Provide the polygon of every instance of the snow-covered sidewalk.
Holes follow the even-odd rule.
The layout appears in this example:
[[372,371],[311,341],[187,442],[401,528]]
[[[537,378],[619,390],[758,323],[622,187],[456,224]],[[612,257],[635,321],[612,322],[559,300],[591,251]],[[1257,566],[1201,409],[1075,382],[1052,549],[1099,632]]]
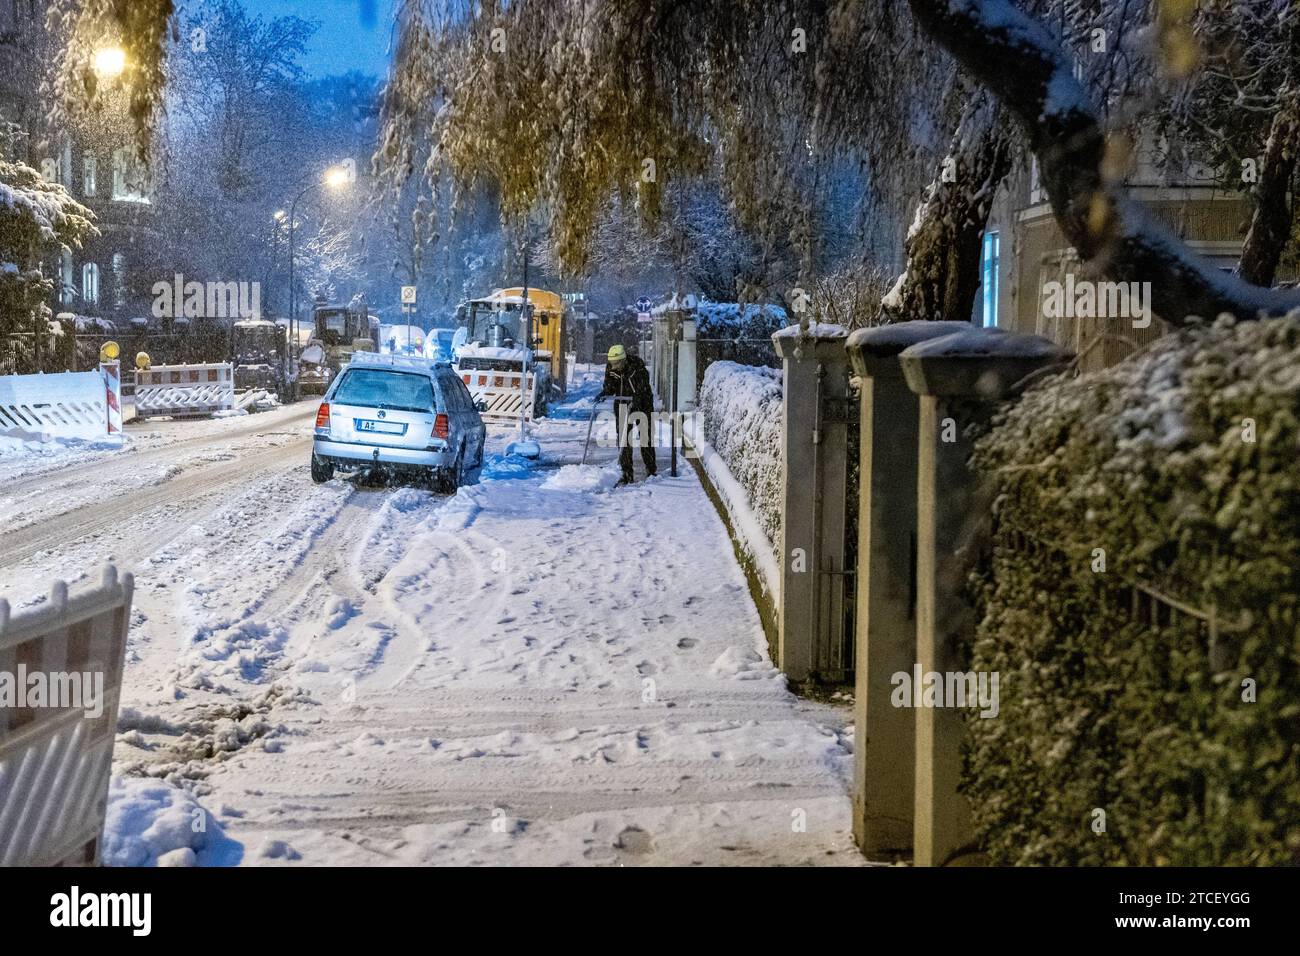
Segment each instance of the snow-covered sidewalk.
[[[546,421],[535,430],[544,454],[539,463],[503,455],[511,435],[495,434],[482,482],[446,500],[417,489],[367,490],[337,480],[317,490],[318,508],[334,513],[317,531],[269,533],[239,551],[177,570],[167,591],[184,587],[175,624],[187,638],[164,676],[154,665],[147,688],[136,688],[117,749],[109,859],[146,863],[177,846],[162,862],[354,864],[860,863],[849,836],[847,711],[794,698],[766,656],[760,625],[727,535],[690,467],[616,490],[615,449],[599,448],[596,464],[579,466],[585,418]],[[157,650],[140,649],[143,667]],[[224,579],[222,561],[240,581]]]

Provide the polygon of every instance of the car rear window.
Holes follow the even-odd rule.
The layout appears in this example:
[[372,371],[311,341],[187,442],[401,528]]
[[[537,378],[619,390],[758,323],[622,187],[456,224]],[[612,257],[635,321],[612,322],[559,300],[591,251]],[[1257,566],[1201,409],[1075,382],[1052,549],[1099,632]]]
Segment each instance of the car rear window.
[[332,400],[340,404],[344,404],[422,412],[431,412],[435,411],[432,383],[427,376],[381,369],[350,369],[345,372]]

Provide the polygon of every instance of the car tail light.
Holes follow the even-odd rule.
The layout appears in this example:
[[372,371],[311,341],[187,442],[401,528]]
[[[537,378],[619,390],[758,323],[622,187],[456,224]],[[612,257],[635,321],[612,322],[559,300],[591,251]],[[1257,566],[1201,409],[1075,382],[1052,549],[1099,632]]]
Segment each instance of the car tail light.
[[322,403],[319,407],[314,428],[328,430],[330,422],[330,407],[328,403]]
[[432,437],[447,440],[449,433],[449,423],[448,416],[442,412],[436,415],[432,433]]

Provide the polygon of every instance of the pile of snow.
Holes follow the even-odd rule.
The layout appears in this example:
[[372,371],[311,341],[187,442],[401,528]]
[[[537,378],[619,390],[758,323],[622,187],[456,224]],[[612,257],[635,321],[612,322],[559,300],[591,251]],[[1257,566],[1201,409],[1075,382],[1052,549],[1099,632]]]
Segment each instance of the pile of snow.
[[104,831],[102,859],[107,866],[192,866],[201,862],[210,863],[216,850],[226,842],[216,820],[185,791],[166,782],[149,778],[113,776],[110,783]]
[[777,594],[778,570],[776,555],[780,530],[783,469],[781,458],[783,414],[783,378],[780,370],[721,361],[711,364],[705,373],[698,404],[703,427],[703,445],[698,449],[705,468],[725,504],[742,546],[759,570],[770,594]]
[[509,443],[506,452],[507,456],[517,456],[529,459],[536,459],[540,457],[541,452],[540,445],[535,440],[529,439],[524,439]]
[[710,668],[710,675],[717,679],[758,680],[778,680],[782,678],[782,674],[765,655],[761,654],[757,649],[733,645],[723,652],[713,663]]
[[24,433],[0,430],[0,459],[20,456],[46,458],[100,451],[115,451],[124,448],[128,439],[118,437],[92,441],[88,440],[47,436],[47,440],[41,440]]
[[609,489],[615,485],[620,475],[619,470],[613,466],[583,465],[565,465],[546,479],[541,486],[544,490],[555,490],[581,492],[590,492]]

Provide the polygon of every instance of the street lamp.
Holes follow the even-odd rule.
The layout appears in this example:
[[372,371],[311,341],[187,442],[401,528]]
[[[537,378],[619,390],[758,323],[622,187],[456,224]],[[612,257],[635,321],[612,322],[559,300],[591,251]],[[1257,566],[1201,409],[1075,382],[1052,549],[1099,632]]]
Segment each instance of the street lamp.
[[94,54],[92,60],[92,67],[95,73],[102,79],[112,79],[118,77],[124,72],[126,64],[126,51],[118,46],[99,48]]
[[[351,179],[348,169],[340,164],[326,169],[320,179],[309,182],[293,199],[288,212],[289,234],[290,325],[296,362],[299,345],[299,334],[296,308],[295,267],[295,250],[294,245],[296,218],[296,206],[306,193],[323,185],[335,190],[343,189]],[[276,212],[276,218],[280,220],[281,212]]]
[[349,177],[347,169],[342,166],[336,166],[328,168],[324,175],[323,180],[326,185],[333,189],[340,189],[348,183]]

